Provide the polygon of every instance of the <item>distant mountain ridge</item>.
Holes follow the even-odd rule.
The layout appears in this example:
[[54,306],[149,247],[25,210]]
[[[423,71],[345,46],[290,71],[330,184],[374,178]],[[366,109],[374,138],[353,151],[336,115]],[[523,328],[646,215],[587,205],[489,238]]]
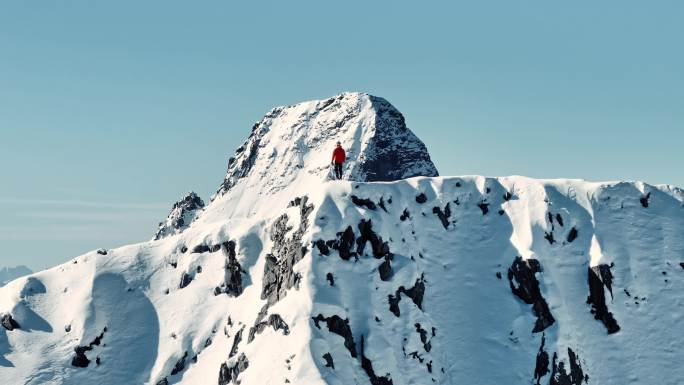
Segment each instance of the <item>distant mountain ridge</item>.
[[12,267],[4,267],[0,268],[0,286],[4,286],[6,284],[10,281],[17,278],[33,273],[31,269],[23,265]]

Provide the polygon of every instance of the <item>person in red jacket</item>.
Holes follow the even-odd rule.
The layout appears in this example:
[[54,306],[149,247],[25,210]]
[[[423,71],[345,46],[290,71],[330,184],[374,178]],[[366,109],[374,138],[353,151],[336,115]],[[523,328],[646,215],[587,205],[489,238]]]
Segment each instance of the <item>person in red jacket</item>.
[[343,172],[342,167],[346,159],[346,154],[339,141],[338,141],[336,147],[333,152],[332,157],[332,162],[334,165],[335,175],[338,180],[342,179]]

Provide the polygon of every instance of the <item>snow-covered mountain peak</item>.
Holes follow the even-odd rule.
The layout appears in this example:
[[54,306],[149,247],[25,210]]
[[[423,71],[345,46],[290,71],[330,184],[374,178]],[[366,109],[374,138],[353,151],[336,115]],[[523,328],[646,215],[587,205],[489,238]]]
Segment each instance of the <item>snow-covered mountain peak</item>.
[[438,176],[437,170],[431,160],[425,145],[406,126],[403,115],[384,99],[363,93],[343,93],[327,99],[305,102],[294,105],[274,108],[253,126],[251,134],[230,159],[226,176],[217,193],[218,197],[240,185],[262,194],[271,194],[293,185],[319,183],[327,179],[330,173],[331,156],[336,142],[340,141],[347,154],[343,179],[355,181],[392,181],[417,176]]

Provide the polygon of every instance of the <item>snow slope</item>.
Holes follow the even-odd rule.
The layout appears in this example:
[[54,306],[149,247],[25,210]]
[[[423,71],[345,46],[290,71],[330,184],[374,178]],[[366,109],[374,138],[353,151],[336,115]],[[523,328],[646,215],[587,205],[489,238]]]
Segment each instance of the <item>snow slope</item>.
[[[684,338],[678,329],[684,319],[684,194],[681,189],[634,182],[593,183],[577,180],[538,180],[522,177],[439,177],[422,143],[405,127],[403,118],[386,100],[351,92],[324,101],[274,109],[261,121],[229,166],[227,176],[210,203],[158,240],[84,254],[65,264],[14,281],[0,289],[0,379],[7,384],[286,384],[678,384],[684,376],[680,360]],[[327,159],[338,137],[353,155],[343,181],[327,181]],[[409,149],[406,157],[387,159],[386,148]],[[383,169],[379,163],[395,162],[400,171]],[[174,206],[169,218],[185,218]]]

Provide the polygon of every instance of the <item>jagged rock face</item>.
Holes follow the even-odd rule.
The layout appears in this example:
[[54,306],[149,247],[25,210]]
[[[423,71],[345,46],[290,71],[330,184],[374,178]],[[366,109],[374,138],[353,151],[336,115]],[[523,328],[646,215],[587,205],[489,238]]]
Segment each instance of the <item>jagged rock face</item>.
[[299,227],[289,239],[287,235],[292,229],[288,224],[289,218],[285,213],[277,219],[272,229],[272,241],[274,245],[272,252],[266,256],[266,262],[264,268],[264,277],[261,298],[267,300],[269,305],[273,305],[286,295],[287,291],[294,286],[298,286],[302,276],[294,270],[294,265],[302,259],[307,252],[307,248],[302,243],[302,238],[308,227],[308,218],[314,208],[313,204],[308,206],[306,197],[298,202],[300,218]]
[[313,176],[317,181],[327,179],[332,152],[338,140],[348,153],[343,179],[354,181],[392,181],[417,176],[439,176],[424,144],[407,128],[403,115],[388,102],[382,98],[360,93],[345,93],[328,99],[302,103],[292,106],[274,108],[255,124],[249,137],[230,159],[226,176],[218,191],[218,195],[224,194],[241,181],[262,193],[276,192],[289,185],[301,175]]
[[164,222],[159,223],[159,228],[155,234],[154,240],[158,240],[171,235],[179,233],[186,229],[192,222],[198,213],[203,209],[205,205],[201,198],[195,192],[189,192],[180,200],[174,204],[171,211]]
[[613,300],[612,283],[612,274],[609,265],[602,264],[588,269],[588,273],[589,295],[587,299],[587,303],[592,305],[592,313],[596,319],[602,322],[606,327],[609,334],[617,333],[620,328],[612,313],[608,309],[604,288],[608,290]]
[[214,293],[216,295],[223,293],[233,297],[239,296],[243,292],[242,277],[244,272],[239,262],[236,257],[237,255],[235,249],[236,246],[234,241],[229,241],[223,243],[223,248],[226,252],[227,256],[225,264],[225,269],[224,282],[215,288]]
[[551,313],[547,303],[542,294],[540,289],[540,285],[535,275],[542,271],[541,266],[538,260],[532,259],[524,260],[520,257],[516,257],[508,272],[508,278],[511,290],[515,295],[526,303],[532,305],[533,312],[537,318],[535,325],[532,331],[534,333],[541,332],[553,324],[555,320]]
[[249,366],[249,362],[247,358],[244,354],[241,354],[233,365],[229,366],[225,363],[222,364],[219,372],[218,385],[239,384],[238,378],[241,373],[246,370]]
[[3,314],[0,318],[0,325],[2,325],[6,330],[11,331],[21,328],[17,321],[13,318],[11,314]]

